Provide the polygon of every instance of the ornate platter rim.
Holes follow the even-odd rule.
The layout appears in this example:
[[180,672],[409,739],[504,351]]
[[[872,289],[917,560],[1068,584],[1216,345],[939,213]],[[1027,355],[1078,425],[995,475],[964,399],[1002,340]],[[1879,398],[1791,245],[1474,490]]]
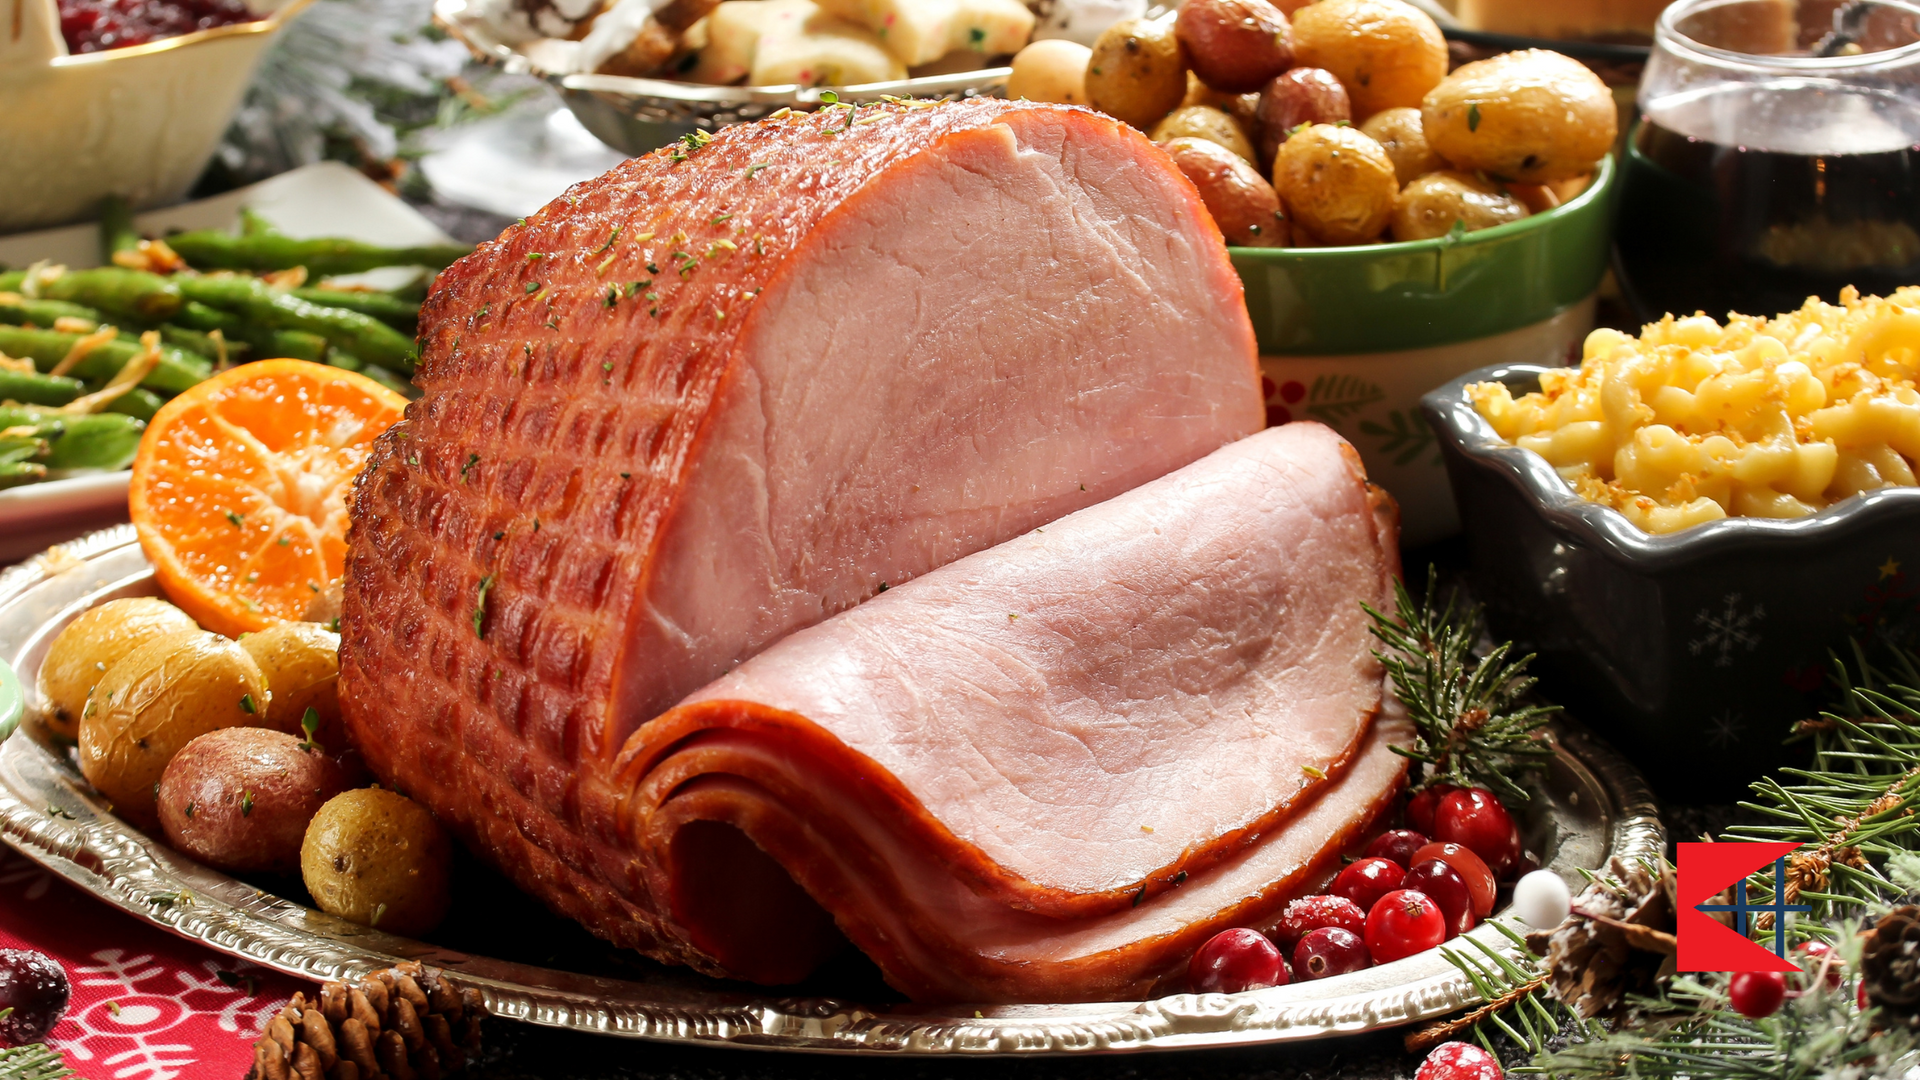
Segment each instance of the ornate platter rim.
[[[87,893],[161,929],[274,970],[317,980],[354,977],[408,958],[441,967],[480,991],[495,1015],[553,1027],[687,1044],[870,1055],[1031,1055],[1128,1052],[1256,1045],[1358,1033],[1444,1014],[1481,1001],[1465,976],[1437,950],[1340,978],[1236,994],[1177,994],[1149,1001],[983,1006],[864,1005],[851,1001],[635,982],[569,973],[454,951],[358,926],[294,904],[181,857],[107,813],[64,760],[34,738],[0,735],[0,840]],[[1576,867],[1664,854],[1665,836],[1650,789],[1636,771],[1602,742],[1569,720],[1553,728],[1560,751],[1544,817],[1557,836],[1551,867],[1570,876]],[[151,577],[131,525],[95,532],[0,573],[0,664],[18,665],[79,610],[113,596],[153,593]],[[1490,949],[1511,956],[1518,948],[1490,924],[1468,934]],[[1609,804],[1574,813],[1581,789],[1595,793]],[[1600,812],[1603,828],[1582,821]]]

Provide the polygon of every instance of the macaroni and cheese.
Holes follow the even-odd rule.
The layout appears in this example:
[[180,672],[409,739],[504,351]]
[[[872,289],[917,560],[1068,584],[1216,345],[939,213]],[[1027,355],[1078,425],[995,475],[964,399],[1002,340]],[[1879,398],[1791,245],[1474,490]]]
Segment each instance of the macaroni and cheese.
[[1472,402],[1503,439],[1545,457],[1581,496],[1616,509],[1649,533],[1667,533],[1728,516],[1803,517],[1855,494],[1893,485],[1914,486],[1920,438],[1920,286],[1899,288],[1890,298],[1862,297],[1849,287],[1835,306],[1811,298],[1800,310],[1771,318],[1732,315],[1725,327],[1703,314],[1646,325],[1638,338],[1605,328],[1588,335],[1580,368],[1542,374],[1539,391],[1515,399],[1502,383],[1469,386]]

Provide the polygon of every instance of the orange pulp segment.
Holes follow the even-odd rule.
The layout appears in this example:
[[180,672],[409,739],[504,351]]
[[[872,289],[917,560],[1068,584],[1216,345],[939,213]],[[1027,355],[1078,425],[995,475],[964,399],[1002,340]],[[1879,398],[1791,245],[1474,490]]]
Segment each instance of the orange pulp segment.
[[130,514],[145,553],[168,597],[207,629],[233,636],[301,616],[313,598],[344,571],[350,484],[367,459],[373,439],[403,417],[406,399],[360,374],[304,361],[276,358],[238,366],[198,384],[165,404],[148,424],[132,467]]

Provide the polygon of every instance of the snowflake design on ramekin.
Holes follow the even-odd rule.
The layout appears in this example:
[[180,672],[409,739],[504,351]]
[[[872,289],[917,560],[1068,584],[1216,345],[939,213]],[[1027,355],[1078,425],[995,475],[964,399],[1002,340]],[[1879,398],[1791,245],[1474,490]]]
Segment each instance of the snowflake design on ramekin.
[[1753,627],[1765,618],[1764,607],[1757,604],[1745,610],[1740,607],[1741,593],[1728,593],[1723,597],[1720,609],[1702,608],[1695,614],[1694,624],[1706,628],[1703,637],[1688,642],[1689,651],[1693,656],[1712,655],[1714,667],[1731,667],[1737,650],[1755,651],[1763,639]]

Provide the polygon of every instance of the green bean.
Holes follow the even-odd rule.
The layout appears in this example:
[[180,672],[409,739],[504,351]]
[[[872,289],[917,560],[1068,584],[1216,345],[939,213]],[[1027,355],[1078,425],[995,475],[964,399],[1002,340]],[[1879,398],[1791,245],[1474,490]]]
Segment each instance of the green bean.
[[27,406],[0,406],[0,429],[34,427],[34,436],[48,443],[39,459],[50,469],[94,469],[117,470],[131,463],[146,425],[140,419],[119,413],[65,414],[57,410]]
[[273,224],[250,207],[243,206],[240,211],[241,236],[276,235],[280,232]]
[[412,333],[417,325],[419,305],[401,300],[387,293],[375,291],[355,291],[320,288],[298,288],[291,291],[294,296],[319,305],[342,308],[373,317],[404,332]]
[[342,350],[336,348],[328,351],[325,362],[332,366],[355,372],[363,372],[366,367],[365,363],[358,358]]
[[361,370],[362,374],[410,400],[420,396],[420,391],[405,377],[377,364],[365,363]]
[[330,351],[329,340],[322,335],[302,330],[272,330],[259,339],[262,343],[256,346],[259,351],[259,358],[290,358],[318,362],[323,360]]
[[362,358],[410,373],[417,356],[413,340],[372,317],[341,308],[325,307],[276,290],[253,277],[186,277],[180,279],[180,287],[186,298],[234,312],[257,324],[275,329],[303,329],[326,337],[329,342]]
[[102,312],[86,306],[65,301],[21,297],[16,300],[0,300],[0,323],[52,328],[56,320],[63,317],[83,319],[98,324],[109,321]]
[[0,489],[31,483],[46,479],[47,467],[36,462],[24,462],[0,463]]
[[100,223],[100,243],[103,263],[111,265],[116,252],[137,250],[141,237],[134,224],[130,205],[126,199],[118,196],[109,196],[102,204]]
[[[76,302],[109,312],[122,314],[153,322],[169,320],[182,306],[182,292],[173,279],[145,272],[116,267],[100,267],[69,271],[56,278],[39,282],[38,295],[43,298]],[[0,291],[22,292],[25,283],[25,270],[0,275]]]
[[108,413],[124,415],[143,421],[150,421],[161,406],[165,404],[165,400],[150,390],[135,387],[115,399],[107,405],[104,411]]
[[226,339],[224,352],[209,334],[169,324],[163,324],[157,328],[161,334],[163,343],[201,356],[213,361],[225,359],[231,362],[239,362],[252,349],[249,342],[230,338]]
[[[14,357],[31,358],[44,368],[60,363],[82,335],[0,325],[0,351]],[[211,365],[205,358],[163,344],[159,363],[140,384],[167,393],[179,393],[204,380],[211,372]],[[121,339],[106,342],[88,352],[72,371],[83,379],[106,380],[118,373],[143,347],[137,342]]]
[[167,236],[167,244],[194,268],[262,271],[281,270],[303,265],[315,277],[357,273],[382,267],[421,265],[440,270],[473,250],[466,245],[435,245],[395,248],[336,238],[296,239],[273,233],[237,235],[217,230],[200,230]]
[[28,404],[56,406],[68,404],[86,392],[86,385],[79,380],[61,376],[52,376],[0,368],[0,400]]

